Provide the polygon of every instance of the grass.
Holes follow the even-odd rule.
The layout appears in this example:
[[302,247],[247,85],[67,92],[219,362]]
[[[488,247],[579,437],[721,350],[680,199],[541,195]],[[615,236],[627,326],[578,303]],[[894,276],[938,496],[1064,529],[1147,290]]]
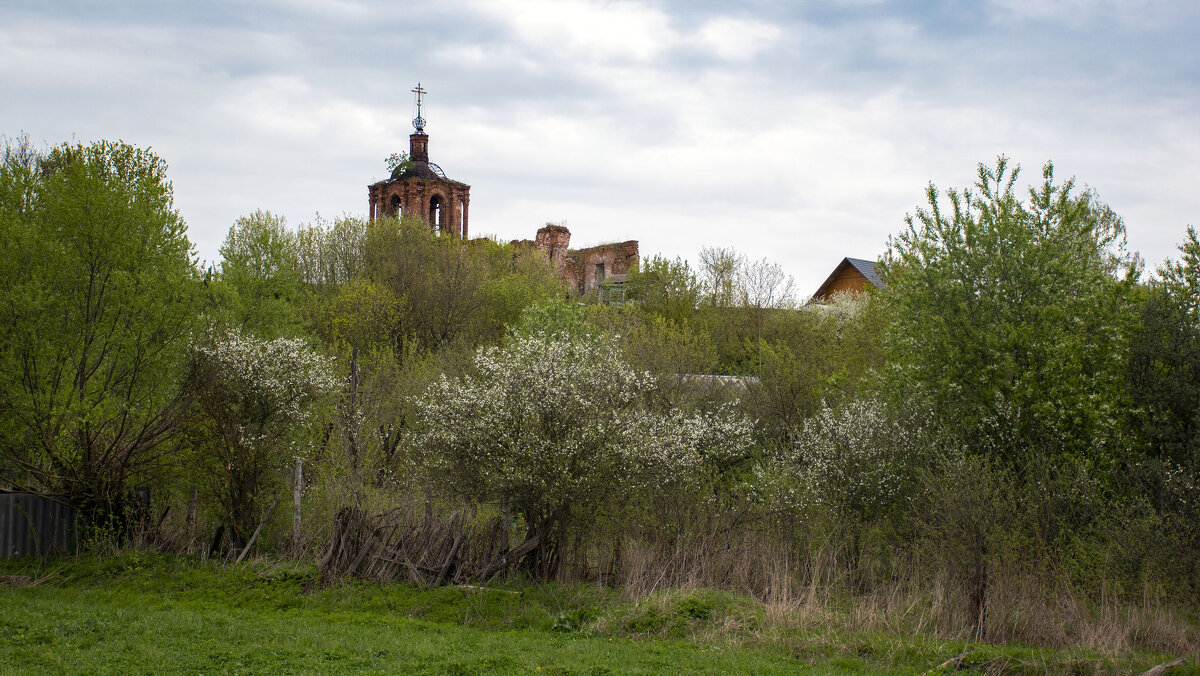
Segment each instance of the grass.
[[[755,673],[925,673],[964,651],[964,644],[921,635],[867,633],[800,625],[745,596],[703,590],[684,590],[631,601],[612,591],[588,585],[538,585],[516,582],[504,589],[448,587],[424,590],[404,585],[345,584],[328,587],[317,585],[314,570],[292,563],[253,562],[225,568],[175,556],[131,552],[116,557],[0,562],[0,575],[26,575],[34,585],[0,587],[0,673],[329,673],[496,674]],[[1048,650],[1016,645],[981,646],[968,650],[961,666],[985,672],[1130,673],[1171,659],[1149,652],[1108,657],[1079,649]],[[1192,666],[1172,673],[1200,673]]]

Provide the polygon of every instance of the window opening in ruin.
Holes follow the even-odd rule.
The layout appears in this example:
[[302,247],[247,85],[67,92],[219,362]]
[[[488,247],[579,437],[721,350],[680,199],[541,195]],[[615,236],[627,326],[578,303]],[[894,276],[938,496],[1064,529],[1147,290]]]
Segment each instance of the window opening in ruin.
[[400,197],[396,195],[393,195],[390,200],[391,212],[395,217],[400,218],[402,214],[402,203]]
[[595,279],[597,284],[601,283],[605,278],[605,265],[604,262],[595,264]]
[[432,197],[430,204],[430,222],[434,232],[439,235],[443,234],[444,227],[443,220],[443,203],[441,197],[436,195]]

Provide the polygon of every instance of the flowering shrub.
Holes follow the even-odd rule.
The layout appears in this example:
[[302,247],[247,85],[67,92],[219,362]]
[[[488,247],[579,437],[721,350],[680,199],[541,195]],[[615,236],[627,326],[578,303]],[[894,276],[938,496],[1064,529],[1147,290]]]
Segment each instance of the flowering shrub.
[[198,401],[201,412],[201,428],[212,470],[210,477],[236,539],[246,535],[252,521],[252,511],[267,471],[290,462],[293,441],[304,427],[314,400],[339,386],[329,360],[311,350],[304,340],[281,338],[265,341],[231,328],[222,337],[211,336],[195,349],[201,384]]
[[869,521],[911,500],[913,496],[912,463],[921,443],[921,426],[894,417],[881,402],[867,399],[854,401],[836,409],[825,407],[817,415],[803,422],[792,448],[758,471],[763,482],[776,484],[786,476],[794,486],[779,494],[792,508],[814,508],[831,510],[837,517],[858,522]]
[[657,490],[694,479],[705,466],[742,453],[749,442],[749,423],[725,410],[707,414],[659,413],[647,405],[647,394],[655,385],[650,373],[636,372],[622,359],[616,339],[579,333],[536,331],[512,337],[505,346],[479,349],[474,360],[477,374],[454,379],[443,377],[418,398],[419,422],[418,449],[424,453],[427,470],[463,497],[478,501],[507,498],[546,547],[561,547],[571,524],[587,524],[601,506],[621,504],[640,492]]
[[210,394],[219,392],[224,408],[241,410],[244,424],[239,432],[263,433],[266,426],[287,427],[303,420],[305,413],[305,404],[316,394],[336,388],[338,383],[332,372],[332,365],[328,359],[312,351],[304,340],[281,338],[267,341],[243,334],[236,329],[230,329],[223,337],[196,348],[209,381]]

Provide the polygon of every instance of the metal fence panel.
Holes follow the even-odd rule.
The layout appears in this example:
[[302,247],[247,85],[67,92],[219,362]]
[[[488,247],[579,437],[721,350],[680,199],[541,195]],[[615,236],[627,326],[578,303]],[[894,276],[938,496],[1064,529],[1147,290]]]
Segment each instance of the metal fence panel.
[[31,556],[42,556],[67,550],[74,545],[75,533],[75,511],[68,506],[29,493],[0,493],[0,558]]

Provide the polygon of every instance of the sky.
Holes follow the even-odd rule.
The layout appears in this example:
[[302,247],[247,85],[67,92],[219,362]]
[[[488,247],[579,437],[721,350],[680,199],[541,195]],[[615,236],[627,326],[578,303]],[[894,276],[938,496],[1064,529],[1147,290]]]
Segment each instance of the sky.
[[810,1],[393,0],[386,2],[339,0],[76,2],[6,0],[0,8],[0,133],[50,144],[117,139],[154,150],[167,161],[178,207],[201,260],[217,261],[219,246],[236,218],[261,209],[284,215],[290,225],[368,213],[367,186],[386,177],[385,157],[408,148],[415,84],[423,85],[431,158],[450,178],[471,184],[470,235],[527,240],[547,221],[569,226],[573,248],[637,238],[641,253],[697,261],[702,246],[733,247],[750,259],[770,259],[794,277],[800,297],[811,294],[844,256],[877,259],[923,201],[926,186],[969,187],[980,164],[1006,154],[1034,182],[1048,160],[1062,180],[1073,177],[1125,218],[1129,244],[1152,269],[1175,253],[1188,225],[1200,225],[1200,6],[1195,0],[862,0]]

